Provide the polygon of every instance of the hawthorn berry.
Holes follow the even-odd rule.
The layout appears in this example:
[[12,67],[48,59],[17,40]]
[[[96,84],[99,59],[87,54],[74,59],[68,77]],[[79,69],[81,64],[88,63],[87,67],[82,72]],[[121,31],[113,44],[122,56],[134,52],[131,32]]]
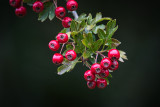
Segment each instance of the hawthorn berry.
[[102,69],[102,72],[98,75],[102,78],[105,78],[109,76],[109,70],[105,69]]
[[57,53],[56,52],[53,56],[52,61],[54,64],[61,64],[63,61],[63,56],[61,54]]
[[107,69],[110,67],[112,62],[111,61],[109,58],[104,58],[102,59],[100,64],[102,68]]
[[76,59],[77,55],[75,51],[74,50],[70,50],[66,52],[65,56],[67,60],[72,61]]
[[22,0],[9,0],[10,7],[11,6],[17,8],[21,6],[21,4]]
[[53,51],[57,51],[58,50],[60,46],[58,42],[58,41],[55,40],[51,40],[48,45],[51,50]]
[[62,20],[62,24],[64,28],[69,28],[71,24],[72,19],[70,17],[66,17]]
[[96,63],[91,66],[91,70],[93,74],[100,74],[102,70],[101,65],[97,63]]
[[104,89],[107,85],[107,81],[104,79],[101,78],[97,79],[97,87],[101,89]]
[[84,73],[84,77],[86,81],[91,81],[95,80],[95,75],[90,71],[92,70],[88,70]]
[[40,1],[36,1],[33,5],[33,11],[36,11],[34,12],[39,13],[43,11],[44,7],[43,3]]
[[65,33],[59,33],[57,36],[57,41],[60,43],[66,43],[68,40],[68,35]]
[[18,17],[22,17],[26,15],[26,8],[22,6],[18,8],[16,8],[15,13]]
[[74,0],[69,0],[66,5],[66,6],[69,11],[73,11],[77,10],[78,6],[78,3]]
[[117,70],[119,65],[118,61],[114,60],[115,61],[112,61],[111,67],[108,69],[113,70]]
[[66,11],[64,7],[57,7],[55,10],[55,15],[60,18],[61,18],[65,17],[66,13]]
[[96,86],[96,82],[94,81],[87,81],[87,85],[89,89],[94,89]]
[[109,49],[108,55],[109,59],[114,60],[118,60],[120,58],[120,54],[118,50],[116,49],[111,49],[110,51]]

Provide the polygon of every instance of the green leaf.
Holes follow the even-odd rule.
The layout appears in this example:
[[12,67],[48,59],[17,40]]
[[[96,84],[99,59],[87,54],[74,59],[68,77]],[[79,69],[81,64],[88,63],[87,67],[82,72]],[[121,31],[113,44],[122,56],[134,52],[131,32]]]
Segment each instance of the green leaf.
[[104,40],[105,38],[106,40],[106,35],[104,31],[105,30],[99,29],[98,30],[98,36],[99,38]]
[[104,30],[105,29],[105,25],[101,24],[101,25],[96,26],[91,30],[95,33],[93,34],[97,34],[99,28],[100,29]]
[[46,9],[41,12],[39,14],[38,21],[39,19],[42,23],[43,22],[47,19],[48,15],[48,9]]
[[85,28],[87,24],[86,23],[84,19],[80,24],[78,28],[79,31]]
[[77,23],[73,20],[72,20],[70,28],[71,28],[71,32],[76,31],[77,31]]
[[96,21],[96,23],[97,23],[107,20],[111,20],[113,19],[109,17],[105,17],[103,18],[102,18]]
[[100,12],[96,14],[95,22],[96,22],[102,19],[102,13]]
[[90,57],[93,53],[91,50],[85,50],[83,53],[83,58],[86,59]]
[[110,72],[108,76],[108,77],[112,78],[112,74]]
[[69,50],[73,50],[73,46],[71,44],[67,44],[66,46],[66,50],[64,51],[62,55],[65,56],[66,52]]
[[84,13],[82,13],[77,20],[78,21],[82,21],[86,19],[86,14]]
[[119,51],[120,53],[120,57],[119,61],[124,62],[123,59],[128,60],[128,59],[125,52],[120,50]]
[[50,7],[49,15],[49,19],[52,20],[54,19],[55,15],[55,6],[52,4]]
[[61,75],[72,70],[78,62],[78,58],[73,61],[69,61],[65,59],[62,64],[64,64],[57,68],[59,69],[56,71],[58,71],[58,75]]
[[122,43],[116,39],[112,38],[112,47],[117,47]]
[[85,34],[83,37],[85,38],[82,40],[83,46],[84,44],[87,48],[91,48],[91,47],[93,43],[93,38],[92,33],[87,33],[89,34]]
[[96,41],[95,41],[92,46],[92,49],[94,52],[99,50],[99,49],[103,43],[103,41],[104,40],[100,39]]
[[110,83],[108,78],[103,78],[107,81],[107,85],[111,84]]
[[92,20],[92,15],[90,13],[87,18],[87,22],[89,26],[90,25],[93,19]]
[[70,32],[70,28],[65,28],[61,30],[60,33],[65,33]]
[[96,63],[95,62],[95,59],[92,55],[89,59],[92,64]]
[[93,29],[95,26],[96,25],[88,25],[86,29],[88,30],[88,31]]

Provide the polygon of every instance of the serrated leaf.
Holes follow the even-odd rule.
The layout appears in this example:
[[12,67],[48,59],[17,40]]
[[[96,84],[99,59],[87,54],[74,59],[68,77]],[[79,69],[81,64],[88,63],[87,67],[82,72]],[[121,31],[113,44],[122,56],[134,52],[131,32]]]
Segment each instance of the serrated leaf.
[[82,13],[77,20],[78,21],[82,21],[86,19],[86,14],[84,13]]
[[89,26],[90,25],[93,19],[92,20],[92,15],[90,13],[87,18],[87,22]]
[[70,32],[70,28],[65,28],[61,30],[60,33],[65,33]]
[[70,28],[71,28],[71,32],[76,31],[77,31],[77,23],[73,20],[72,20]]
[[101,25],[96,26],[91,30],[95,33],[93,34],[97,34],[99,28],[100,29],[104,30],[105,29],[105,25],[101,24]]
[[72,70],[78,62],[78,58],[73,61],[69,61],[65,59],[62,64],[64,64],[57,68],[59,69],[56,71],[58,71],[58,75],[61,75]]
[[82,40],[83,46],[84,44],[87,48],[91,48],[91,47],[93,43],[93,38],[92,33],[87,33],[89,34],[85,34],[83,37],[85,38]]
[[98,36],[99,38],[104,40],[105,38],[106,40],[106,35],[104,31],[105,30],[99,29],[98,30]]
[[52,4],[50,7],[49,15],[49,19],[52,20],[54,19],[55,15],[55,6]]
[[84,19],[79,25],[78,29],[79,31],[85,28],[87,24],[86,23]]
[[88,25],[86,29],[89,31],[93,29],[95,26],[96,25]]
[[83,53],[83,58],[86,59],[90,57],[93,53],[91,50],[85,50]]
[[100,40],[95,41],[92,46],[92,49],[94,52],[99,50],[99,49],[103,43],[103,39],[98,39]]
[[95,21],[96,22],[102,19],[102,13],[100,12],[96,14]]
[[125,52],[120,50],[119,51],[120,53],[120,57],[126,60],[128,60],[128,59]]

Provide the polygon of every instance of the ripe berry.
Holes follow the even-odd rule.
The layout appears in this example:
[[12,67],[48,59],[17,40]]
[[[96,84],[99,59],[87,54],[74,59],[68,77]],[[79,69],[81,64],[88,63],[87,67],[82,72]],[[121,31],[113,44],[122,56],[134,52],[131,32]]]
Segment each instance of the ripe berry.
[[119,65],[118,61],[114,60],[113,62],[112,60],[112,64],[110,68],[108,69],[113,70],[117,70]]
[[109,70],[105,69],[107,70],[103,69],[101,73],[98,75],[102,78],[105,78],[109,76]]
[[43,11],[44,7],[43,3],[40,1],[36,1],[33,5],[33,11],[36,11],[34,12],[39,13]]
[[66,15],[66,11],[64,7],[57,7],[55,10],[55,15],[60,18],[62,18]]
[[56,52],[53,56],[52,60],[54,64],[61,64],[63,61],[63,56],[61,54],[57,53]]
[[91,70],[87,70],[84,74],[84,77],[86,81],[91,81],[95,80],[95,76],[96,75],[92,74]]
[[94,81],[87,81],[87,85],[89,89],[94,89],[96,86],[96,82]]
[[21,6],[21,1],[23,0],[9,0],[9,4],[13,7],[17,8]]
[[72,61],[76,59],[77,55],[75,51],[74,50],[70,50],[66,52],[65,56],[67,60]]
[[62,20],[62,24],[64,28],[69,28],[72,20],[70,17],[66,17]]
[[97,78],[97,87],[103,89],[107,86],[107,81],[104,79],[99,78],[98,80]]
[[101,71],[102,69],[100,64],[96,63],[91,66],[91,70],[93,74],[97,74],[101,73]]
[[105,58],[103,59],[102,59],[100,64],[102,68],[107,69],[110,67],[112,62],[111,61],[109,58]]
[[16,8],[15,13],[18,17],[22,17],[26,15],[26,8],[22,6],[18,8]]
[[68,35],[65,33],[60,33],[57,35],[57,39],[59,43],[66,43],[68,40]]
[[51,50],[53,51],[57,51],[58,50],[60,46],[58,42],[59,41],[53,40],[51,41],[50,41],[48,45]]
[[108,55],[109,59],[114,60],[118,60],[120,58],[120,54],[118,50],[116,49],[111,49],[110,51],[109,49]]
[[66,5],[68,10],[70,11],[74,11],[77,10],[78,6],[78,3],[77,2],[73,0],[69,0]]

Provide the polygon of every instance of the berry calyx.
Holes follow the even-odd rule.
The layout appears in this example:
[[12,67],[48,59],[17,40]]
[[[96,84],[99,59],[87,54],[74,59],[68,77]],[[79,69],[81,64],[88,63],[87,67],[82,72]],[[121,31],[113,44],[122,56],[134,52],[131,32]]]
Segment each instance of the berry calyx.
[[67,60],[72,61],[76,59],[77,55],[75,51],[74,50],[70,50],[66,52],[65,56]]
[[33,11],[36,11],[34,12],[39,13],[43,11],[44,7],[43,3],[40,1],[36,1],[33,5]]
[[57,53],[56,52],[53,56],[52,61],[54,64],[61,64],[63,61],[63,56],[61,54]]
[[96,82],[94,81],[87,81],[87,85],[89,89],[94,89],[96,86]]
[[102,69],[100,64],[96,63],[91,66],[91,70],[93,74],[100,74]]
[[102,59],[100,64],[102,68],[107,69],[111,66],[112,63],[110,59],[108,58],[104,58]]
[[57,36],[57,41],[60,43],[66,43],[68,40],[68,35],[65,33],[59,33]]
[[101,73],[98,75],[102,78],[105,78],[109,76],[109,70],[105,69],[103,69]]
[[18,8],[16,8],[15,13],[18,17],[22,17],[26,15],[26,8],[22,6]]
[[86,81],[91,81],[95,80],[95,76],[96,75],[92,74],[91,70],[87,70],[84,74],[84,77]]
[[58,41],[55,40],[51,40],[48,45],[51,50],[53,51],[57,51],[58,50],[60,46],[58,42]]
[[61,18],[65,17],[66,13],[66,11],[64,7],[57,7],[55,10],[55,15],[60,18]]
[[118,61],[114,60],[115,61],[112,61],[111,67],[108,69],[113,70],[117,70],[119,65]]
[[78,3],[77,2],[73,0],[69,0],[66,5],[66,6],[69,11],[73,11],[77,10],[78,6]]
[[107,85],[107,81],[104,79],[101,78],[97,79],[97,87],[101,89],[104,89]]
[[116,49],[111,49],[110,51],[109,49],[108,55],[109,59],[114,60],[118,60],[120,58],[120,54],[118,50]]
[[9,0],[9,1],[10,6],[17,8],[21,6],[21,1],[23,0]]
[[62,20],[62,24],[64,28],[69,28],[71,24],[72,19],[70,17],[66,17]]

